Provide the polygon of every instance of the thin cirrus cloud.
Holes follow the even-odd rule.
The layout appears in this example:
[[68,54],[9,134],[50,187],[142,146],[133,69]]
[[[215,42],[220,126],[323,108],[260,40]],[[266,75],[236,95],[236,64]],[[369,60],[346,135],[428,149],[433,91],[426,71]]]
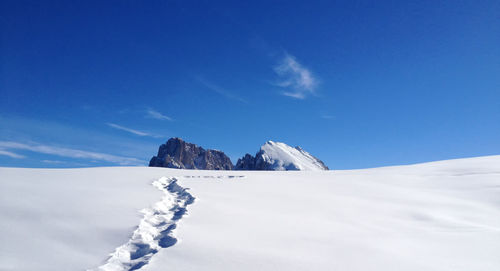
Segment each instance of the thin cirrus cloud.
[[9,157],[18,159],[25,158],[25,156],[21,155],[8,151],[4,150],[0,150],[0,155],[7,156]]
[[229,99],[237,101],[244,103],[248,103],[246,100],[223,88],[206,80],[205,79],[200,77],[196,77],[196,80],[199,82],[207,88],[218,94],[223,96]]
[[160,136],[141,131],[126,127],[113,123],[107,123],[108,126],[113,128],[119,130],[125,131],[131,133],[135,135],[142,136],[154,137],[156,138],[160,137]]
[[0,141],[0,148],[10,150],[22,150],[45,154],[54,155],[68,158],[87,159],[99,161],[103,161],[113,163],[120,165],[135,166],[140,165],[144,165],[145,161],[140,160],[136,158],[126,157],[102,153],[86,151],[77,149],[66,148],[40,144],[36,143],[32,143],[28,144],[24,143],[8,141]]
[[148,109],[146,112],[146,117],[155,119],[160,120],[164,120],[173,121],[173,119],[172,118],[161,113],[157,111],[152,109]]
[[66,162],[65,161],[53,160],[42,160],[41,162],[49,164],[66,164]]
[[305,99],[309,95],[314,95],[318,84],[318,79],[313,75],[311,71],[303,66],[298,62],[294,56],[287,54],[285,54],[284,58],[280,62],[274,69],[279,78],[275,84],[276,85],[286,90],[282,92],[283,95],[298,99]]

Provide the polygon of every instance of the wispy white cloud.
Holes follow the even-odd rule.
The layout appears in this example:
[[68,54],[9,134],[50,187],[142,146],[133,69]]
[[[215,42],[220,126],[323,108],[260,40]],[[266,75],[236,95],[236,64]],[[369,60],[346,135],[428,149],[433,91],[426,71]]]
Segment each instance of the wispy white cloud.
[[210,82],[209,82],[203,78],[199,77],[195,78],[203,85],[207,88],[229,99],[235,100],[244,103],[248,103],[246,100],[223,88]]
[[162,136],[151,134],[150,133],[137,130],[122,126],[117,124],[111,123],[107,123],[107,125],[115,129],[121,130],[124,131],[140,136],[145,136],[157,138],[159,138]]
[[[86,127],[80,126],[76,123],[56,122],[44,119],[32,119],[13,116],[7,116],[0,114],[0,141],[14,141],[29,144],[33,142],[50,145],[53,143],[63,147],[91,150],[86,146],[91,146],[93,151],[115,154],[119,154],[130,157],[143,157],[145,150],[155,150],[157,146],[154,140],[148,140],[148,137],[135,136],[125,132],[115,133],[111,131],[105,123],[101,123],[105,129],[90,129]],[[156,134],[167,136],[169,132],[162,130],[162,127],[155,128]],[[135,111],[141,118],[145,113],[145,108],[143,107]],[[69,161],[65,166],[79,166],[77,162]],[[7,150],[9,151],[29,157],[23,151]],[[58,157],[44,157],[40,159],[61,160],[67,159],[54,159]],[[23,166],[22,159],[16,159],[8,158],[17,161],[18,165]],[[89,161],[83,160],[80,162],[90,166]],[[127,150],[122,153],[117,150]],[[68,139],[68,135],[71,135],[71,140]],[[41,141],[40,138],[48,140]],[[1,156],[7,159],[7,156]]]
[[294,56],[287,54],[285,54],[284,58],[280,62],[274,69],[275,73],[279,76],[278,82],[274,84],[287,90],[282,92],[283,95],[299,99],[305,99],[308,95],[315,94],[315,90],[318,84],[318,79],[314,76],[310,70],[304,67],[298,62]]
[[49,164],[66,164],[66,162],[65,161],[53,160],[42,160],[41,162]]
[[46,164],[50,166],[59,166],[70,167],[68,166],[75,167],[83,167],[96,166],[93,164],[92,163],[97,161],[88,161],[80,163],[80,162],[67,161],[49,160],[42,160],[41,162]]
[[18,159],[25,158],[25,156],[18,154],[8,151],[4,150],[0,150],[0,155],[6,156],[10,156],[9,157]]
[[5,149],[11,149],[24,150],[33,152],[46,154],[53,155],[70,158],[88,159],[113,163],[120,165],[144,165],[146,162],[135,158],[119,156],[108,154],[88,151],[76,149],[59,147],[34,143],[24,143],[9,141],[0,141],[0,148]]
[[146,114],[147,112],[147,117],[160,120],[164,120],[173,121],[173,119],[172,118],[161,113],[155,110],[151,109],[147,109]]

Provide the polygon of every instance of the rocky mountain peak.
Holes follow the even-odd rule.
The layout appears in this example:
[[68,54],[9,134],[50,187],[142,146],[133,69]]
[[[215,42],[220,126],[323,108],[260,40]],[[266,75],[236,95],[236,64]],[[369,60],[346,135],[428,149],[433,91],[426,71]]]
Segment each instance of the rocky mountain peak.
[[247,154],[243,157],[239,159],[235,167],[236,170],[328,170],[328,167],[320,160],[307,152],[298,146],[294,148],[284,143],[272,141],[267,141],[254,156]]
[[150,167],[163,167],[183,169],[196,169],[219,170],[232,170],[233,165],[229,157],[227,156],[221,151],[209,149],[205,150],[205,149],[194,144],[186,142],[180,138],[176,137],[170,139],[165,143],[160,146],[157,155],[152,157],[149,164]]

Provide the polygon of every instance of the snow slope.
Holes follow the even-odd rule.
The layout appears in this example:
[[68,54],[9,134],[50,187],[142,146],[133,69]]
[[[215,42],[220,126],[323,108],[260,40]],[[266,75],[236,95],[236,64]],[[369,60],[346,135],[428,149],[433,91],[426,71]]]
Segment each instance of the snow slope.
[[120,245],[126,242],[143,216],[140,211],[161,199],[163,193],[152,185],[162,173],[156,170],[146,170],[139,168],[48,169],[20,169],[0,168],[0,251],[0,270],[83,270],[99,265]]
[[262,159],[268,164],[270,164],[272,170],[328,170],[328,168],[318,159],[310,154],[299,147],[294,148],[284,143],[271,141],[267,141],[261,148],[260,151]]
[[[443,161],[407,166],[341,171],[237,171],[205,171],[134,167],[120,168],[67,169],[61,170],[0,168],[0,259],[0,270],[83,270],[103,267],[120,250],[123,261],[128,263],[134,251],[137,260],[145,262],[139,270],[417,270],[500,270],[500,156]],[[143,246],[127,246],[127,244],[146,244],[154,250],[140,250]],[[168,245],[163,246],[157,241],[170,236]],[[130,270],[131,265],[123,265],[112,270]],[[197,199],[188,205],[186,194]],[[155,208],[162,203],[168,204],[167,208]],[[167,188],[175,180],[176,187]]]

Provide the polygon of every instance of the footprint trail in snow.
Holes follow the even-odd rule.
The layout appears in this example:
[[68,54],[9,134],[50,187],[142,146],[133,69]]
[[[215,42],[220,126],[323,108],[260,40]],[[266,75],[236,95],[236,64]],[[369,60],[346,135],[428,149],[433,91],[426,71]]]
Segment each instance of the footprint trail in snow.
[[106,261],[104,264],[96,268],[90,269],[87,271],[129,271],[139,269],[148,263],[153,255],[157,253],[162,248],[173,246],[177,241],[173,232],[176,226],[177,221],[181,219],[187,210],[187,206],[193,203],[195,199],[186,189],[177,184],[177,179],[172,177],[163,177],[153,183],[155,187],[164,192],[164,195],[161,201],[155,203],[152,207],[141,210],[144,215],[139,225],[128,242],[115,250]]

